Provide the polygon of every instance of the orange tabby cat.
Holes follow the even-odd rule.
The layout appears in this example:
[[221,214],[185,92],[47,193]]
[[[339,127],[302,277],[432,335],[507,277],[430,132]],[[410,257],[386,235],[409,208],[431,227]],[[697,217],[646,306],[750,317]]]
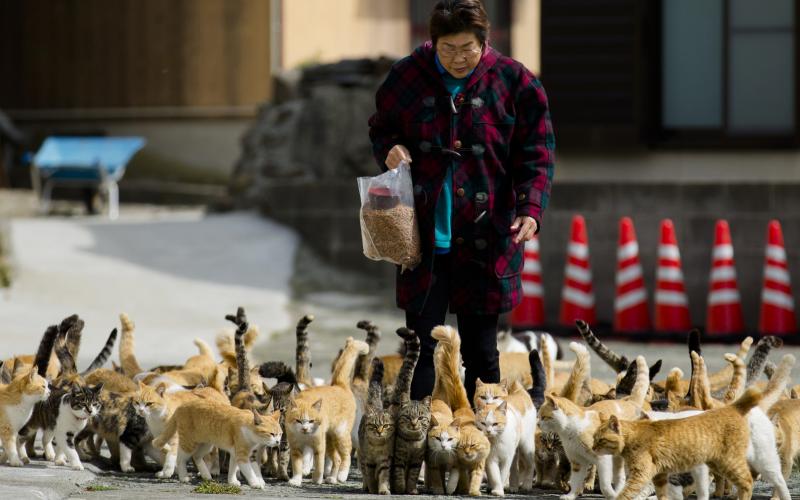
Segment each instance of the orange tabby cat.
[[776,437],[782,470],[784,478],[788,480],[791,474],[793,465],[795,461],[800,455],[800,399],[788,399],[775,403],[767,414],[775,425]]
[[308,388],[300,393],[291,401],[285,417],[287,437],[291,455],[293,476],[288,483],[294,486],[301,486],[304,453],[307,448],[312,450],[314,461],[313,482],[320,485],[323,480],[325,458],[330,459],[332,464],[330,476],[325,480],[332,484],[346,481],[349,472],[352,447],[351,433],[355,418],[356,406],[350,383],[355,363],[358,357],[369,352],[368,344],[349,337],[334,370],[331,385]]
[[597,454],[622,456],[630,472],[625,485],[615,500],[633,500],[652,480],[655,485],[659,499],[666,494],[667,473],[690,470],[694,466],[706,463],[732,481],[737,488],[739,500],[751,499],[753,482],[746,457],[747,448],[749,444],[749,426],[746,416],[749,411],[758,405],[762,398],[762,392],[752,387],[740,398],[728,406],[683,419],[654,421],[646,420],[622,420],[613,415],[603,422],[594,435],[593,449]]
[[23,465],[18,453],[17,440],[18,433],[30,418],[35,404],[46,399],[49,395],[48,381],[38,374],[34,366],[30,371],[16,377],[11,383],[0,388],[0,436],[5,452],[5,456],[10,466],[19,467]]

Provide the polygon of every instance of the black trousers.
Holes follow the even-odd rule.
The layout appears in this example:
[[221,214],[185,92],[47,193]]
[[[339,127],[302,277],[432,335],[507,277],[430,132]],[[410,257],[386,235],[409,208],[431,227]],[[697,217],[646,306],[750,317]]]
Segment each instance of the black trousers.
[[[423,310],[420,314],[406,311],[406,326],[417,333],[421,342],[421,353],[411,382],[411,399],[420,400],[432,393],[434,381],[433,353],[437,342],[431,337],[431,330],[436,326],[444,324],[448,308],[451,267],[451,260],[448,254],[436,255],[433,268],[434,277],[431,289]],[[477,378],[488,383],[495,383],[500,381],[499,354],[497,347],[497,333],[498,315],[470,314],[457,314],[458,330],[462,340],[461,349],[462,358],[465,369],[465,379],[464,383],[469,401],[472,402]]]

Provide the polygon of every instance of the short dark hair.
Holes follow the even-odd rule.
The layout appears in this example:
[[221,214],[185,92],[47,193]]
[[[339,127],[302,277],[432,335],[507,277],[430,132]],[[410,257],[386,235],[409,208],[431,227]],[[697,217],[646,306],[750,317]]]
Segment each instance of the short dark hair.
[[439,37],[465,32],[473,32],[483,46],[489,37],[490,23],[487,14],[480,0],[441,0],[435,5],[429,21],[429,30],[431,39],[435,47]]

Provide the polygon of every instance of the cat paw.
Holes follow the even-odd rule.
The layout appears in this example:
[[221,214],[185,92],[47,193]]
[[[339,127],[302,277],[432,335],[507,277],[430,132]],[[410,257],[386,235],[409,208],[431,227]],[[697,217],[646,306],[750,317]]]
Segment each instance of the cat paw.
[[84,470],[84,466],[80,463],[75,463],[77,464],[73,464],[70,466],[72,470],[75,470],[80,471]]
[[191,479],[187,476],[180,478],[180,482],[185,483],[189,483]]
[[288,480],[288,484],[292,486],[299,487],[301,486],[302,480],[301,478],[292,478]]
[[409,495],[418,495],[419,493],[417,489],[415,488],[410,490],[406,493]]
[[559,496],[559,500],[575,500],[576,496],[570,495],[572,494],[566,494],[568,495],[563,495]]
[[387,487],[381,487],[380,489],[379,487],[378,494],[381,495],[390,495],[391,493],[389,488]]
[[251,489],[261,489],[261,490],[265,489],[266,485],[266,484],[263,480],[261,481],[257,481],[250,485]]
[[32,463],[31,462],[30,458],[26,456],[22,457],[21,458],[22,462],[27,465],[28,464]]
[[337,478],[333,476],[330,476],[326,478],[325,477],[324,481],[326,484],[330,484],[334,485],[338,483]]
[[62,466],[66,465],[66,459],[63,457],[59,457],[55,459],[54,464],[54,465],[58,466]]
[[12,458],[14,459],[9,458],[8,463],[9,466],[14,467],[19,467],[23,466],[23,465],[22,461],[18,458]]
[[122,472],[127,473],[135,472],[135,468],[130,465],[121,465],[120,467]]
[[167,479],[171,477],[172,477],[174,471],[165,470],[161,470],[161,471],[156,472],[155,477],[161,479]]
[[503,497],[504,495],[504,490],[499,488],[498,488],[491,490],[490,493],[492,496]]
[[45,454],[44,454],[47,461],[54,461],[56,457],[55,456],[55,452],[51,451],[45,450]]
[[230,484],[234,486],[241,486],[241,481],[236,478],[234,478],[234,479],[228,482]]
[[469,496],[474,497],[478,497],[482,496],[480,490],[476,490],[478,491],[471,491],[469,492]]

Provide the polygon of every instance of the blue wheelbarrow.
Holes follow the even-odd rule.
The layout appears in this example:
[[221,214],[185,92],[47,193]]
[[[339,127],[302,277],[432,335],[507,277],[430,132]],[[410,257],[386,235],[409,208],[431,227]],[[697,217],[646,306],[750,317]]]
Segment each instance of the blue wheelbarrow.
[[127,164],[137,151],[145,145],[145,139],[140,137],[48,137],[34,157],[31,170],[32,184],[39,197],[40,209],[44,214],[49,212],[53,188],[60,185],[97,188],[106,199],[109,219],[117,219],[119,211],[118,181],[123,177]]

